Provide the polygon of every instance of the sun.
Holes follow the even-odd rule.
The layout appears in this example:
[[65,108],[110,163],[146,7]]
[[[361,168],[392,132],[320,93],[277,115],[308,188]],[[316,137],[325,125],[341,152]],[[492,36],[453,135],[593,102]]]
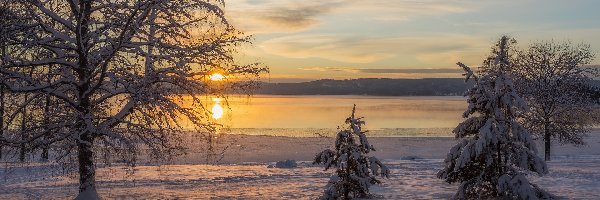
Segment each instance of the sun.
[[225,79],[226,77],[223,75],[219,73],[214,73],[210,75],[209,74],[209,79],[213,81],[221,81]]

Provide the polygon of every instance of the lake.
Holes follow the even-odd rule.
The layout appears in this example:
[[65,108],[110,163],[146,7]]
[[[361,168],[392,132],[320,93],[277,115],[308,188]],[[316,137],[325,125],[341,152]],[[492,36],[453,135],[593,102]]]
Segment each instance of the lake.
[[320,96],[255,95],[250,97],[244,96],[231,96],[225,99],[205,97],[207,109],[212,110],[212,116],[214,121],[223,125],[218,132],[228,134],[269,135],[302,137],[322,135],[333,136],[336,132],[337,127],[344,125],[344,121],[351,113],[353,104],[357,105],[357,116],[363,116],[366,123],[363,129],[370,130],[369,134],[373,136],[452,136],[451,130],[462,120],[461,116],[467,105],[464,97],[454,96],[448,97],[444,96],[394,97],[366,96]]

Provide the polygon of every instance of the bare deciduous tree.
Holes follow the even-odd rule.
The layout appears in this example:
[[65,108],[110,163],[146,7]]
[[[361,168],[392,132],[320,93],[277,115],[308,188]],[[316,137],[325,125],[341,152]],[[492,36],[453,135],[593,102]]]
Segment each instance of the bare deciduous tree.
[[[4,58],[0,70],[4,86],[13,93],[36,95],[36,98],[46,95],[53,99],[59,110],[46,117],[41,117],[36,126],[28,130],[29,137],[23,139],[8,136],[0,138],[1,143],[12,146],[28,144],[31,149],[60,143],[63,156],[76,152],[79,169],[79,193],[95,193],[95,178],[94,151],[98,148],[124,151],[134,159],[136,154],[144,150],[157,157],[172,155],[181,149],[178,133],[185,131],[179,122],[184,117],[199,128],[210,126],[205,116],[207,111],[203,108],[200,96],[214,91],[205,77],[217,68],[224,73],[240,77],[252,77],[267,70],[255,64],[238,65],[234,62],[233,54],[238,46],[250,40],[230,25],[224,15],[222,0],[50,0],[13,0],[14,12],[22,14],[26,22],[10,24],[14,35],[6,46],[10,50]],[[192,107],[182,106],[184,97],[188,102]],[[25,73],[28,69],[34,73]],[[21,109],[29,104],[25,103]]]
[[554,42],[533,43],[528,49],[517,52],[516,67],[512,69],[516,77],[516,85],[519,92],[527,101],[530,108],[523,120],[526,127],[533,133],[543,138],[545,146],[545,160],[550,160],[552,140],[557,140],[561,143],[570,143],[578,145],[584,144],[583,138],[592,126],[600,120],[600,115],[594,107],[595,101],[591,83],[592,77],[598,75],[597,70],[585,67],[593,61],[594,55],[589,45],[581,44],[575,45],[568,42],[558,44]]

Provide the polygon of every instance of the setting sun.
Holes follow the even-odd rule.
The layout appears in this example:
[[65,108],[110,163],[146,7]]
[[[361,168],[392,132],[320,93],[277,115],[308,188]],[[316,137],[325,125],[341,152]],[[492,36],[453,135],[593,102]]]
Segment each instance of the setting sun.
[[209,75],[209,79],[213,81],[221,81],[225,79],[225,76],[219,73],[216,73]]

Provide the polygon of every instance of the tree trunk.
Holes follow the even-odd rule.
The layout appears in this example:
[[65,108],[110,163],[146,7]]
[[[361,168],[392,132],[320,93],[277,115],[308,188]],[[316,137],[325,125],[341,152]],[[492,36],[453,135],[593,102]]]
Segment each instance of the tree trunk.
[[[25,105],[22,111],[21,128],[21,139],[24,140],[26,139],[26,127],[27,109],[26,105]],[[20,146],[19,162],[24,162],[25,160],[26,151],[26,147],[25,143],[21,143]],[[25,103],[27,100],[27,96],[25,96]]]
[[[44,140],[46,141],[51,138],[50,137],[50,131],[48,127],[49,126],[50,106],[50,95],[45,95],[45,102],[43,114],[44,119],[45,129]],[[42,147],[42,151],[41,158],[42,160],[47,161],[49,158],[49,144],[45,143]],[[52,69],[51,65],[48,72],[51,73]],[[48,83],[50,83],[50,78],[47,79]]]
[[[28,101],[29,96],[28,94],[24,94],[23,106],[21,114],[22,114],[21,127],[21,139],[24,141],[29,138],[29,134],[27,131],[27,127],[28,115],[27,117]],[[19,160],[24,163],[27,150],[27,146],[26,145],[23,141],[20,146],[20,153]],[[33,76],[33,67],[29,72],[29,77]]]
[[[4,133],[4,85],[0,85],[0,137],[2,137]],[[2,145],[0,145],[0,159],[2,159]]]
[[[0,137],[3,137],[4,133],[4,86],[0,86]],[[2,158],[3,151],[3,147],[0,143],[0,161]]]
[[88,133],[84,133],[81,137],[81,141],[78,142],[78,151],[79,173],[79,184],[80,182],[79,191],[80,193],[89,190],[95,190],[95,171],[93,149],[92,150],[93,144],[93,140],[92,136]]
[[500,142],[498,142],[496,147],[497,149],[497,160],[498,174],[499,176],[503,174],[501,158],[501,146]]
[[[0,84],[0,137],[2,137],[4,133],[4,102],[5,94],[4,92],[5,88],[3,84]],[[2,35],[2,39],[0,39],[2,42],[0,56],[2,56],[2,64],[4,64],[4,59],[6,54],[5,35]],[[0,159],[2,159],[2,145],[0,145]]]
[[544,140],[545,146],[544,150],[545,152],[545,161],[549,161],[550,160],[551,152],[551,137],[548,125],[546,122],[544,125]]
[[[80,119],[80,130],[85,130],[81,133],[77,142],[78,148],[79,179],[80,186],[79,187],[79,192],[89,192],[96,193],[95,188],[95,175],[94,156],[93,152],[94,140],[94,136],[89,131],[85,131],[87,128],[87,126],[84,119]],[[87,97],[81,98],[81,106],[88,109],[81,110],[84,116],[91,112],[89,100]],[[87,91],[87,85],[84,85],[80,91]],[[84,94],[79,94],[82,96]]]
[[44,162],[48,160],[49,159],[49,155],[48,148],[47,146],[43,148],[42,151],[41,157]]
[[[348,159],[347,158],[346,164],[346,168],[345,179],[343,183],[344,185],[345,190],[344,191],[344,200],[350,200],[351,198],[349,196],[351,185],[349,182],[350,182],[350,172],[351,174],[350,167],[350,160],[351,156],[349,150],[346,154]],[[354,118],[353,116],[352,118]]]
[[[90,40],[83,39],[88,37],[91,15],[91,1],[80,1],[81,14],[78,19],[80,23],[78,28],[80,29],[76,36],[77,39],[84,42],[77,44],[77,50],[79,57],[78,63],[79,67],[76,71],[79,80],[84,82],[78,88],[79,95],[80,109],[79,111],[82,116],[91,116],[92,105],[90,105],[90,97],[88,91],[90,84],[87,80],[90,80],[92,76],[90,67],[88,65],[89,54],[88,49],[90,45]],[[84,131],[88,128],[83,117],[79,125],[80,130],[84,130],[79,137],[78,146],[78,155],[80,183],[79,190],[80,194],[83,192],[91,192],[95,193],[95,171],[93,149],[94,136],[88,131]]]

